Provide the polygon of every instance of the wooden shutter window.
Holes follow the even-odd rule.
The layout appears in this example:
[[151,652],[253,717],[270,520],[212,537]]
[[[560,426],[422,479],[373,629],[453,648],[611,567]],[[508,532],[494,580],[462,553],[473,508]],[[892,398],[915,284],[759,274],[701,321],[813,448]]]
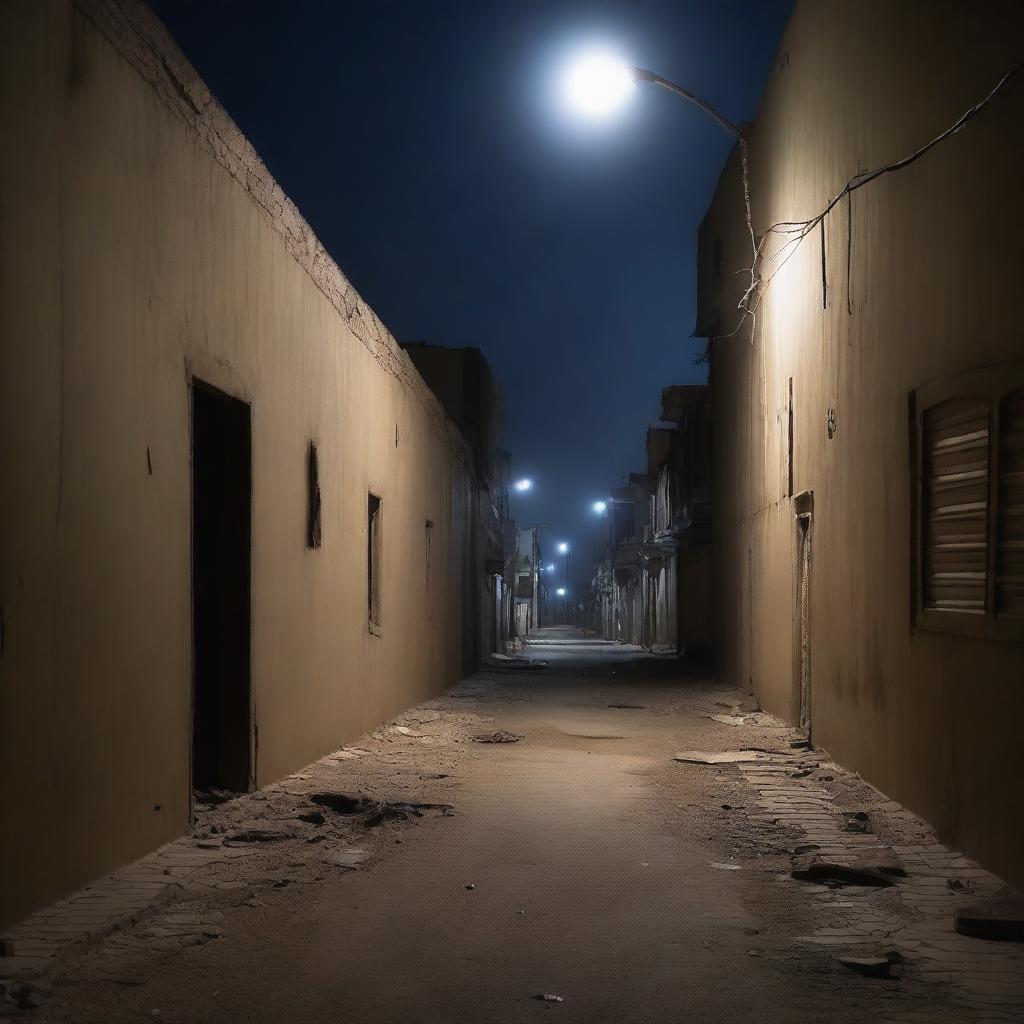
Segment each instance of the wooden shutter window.
[[989,404],[977,398],[952,398],[928,408],[923,415],[923,606],[928,609],[983,615],[986,608],[989,475]]
[[1000,419],[998,473],[998,505],[995,598],[996,615],[1024,619],[1024,389],[1019,389],[1004,398],[1000,404]]

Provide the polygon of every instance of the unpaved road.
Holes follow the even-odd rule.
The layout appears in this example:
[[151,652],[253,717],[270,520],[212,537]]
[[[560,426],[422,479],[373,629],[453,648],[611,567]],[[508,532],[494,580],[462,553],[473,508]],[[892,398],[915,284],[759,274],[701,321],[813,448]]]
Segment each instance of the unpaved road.
[[[401,718],[406,733],[384,728],[335,760],[326,759],[272,789],[217,807],[200,824],[213,843],[235,824],[294,828],[294,838],[266,844],[189,880],[183,901],[169,912],[70,961],[33,1019],[58,1022],[352,1022],[358,1024],[544,1021],[601,1022],[769,1022],[1005,1019],[949,1004],[947,989],[904,969],[898,981],[867,980],[838,965],[832,949],[797,941],[818,927],[840,923],[854,903],[788,879],[794,837],[762,820],[736,766],[706,767],[673,762],[675,751],[759,746],[795,759],[791,732],[764,718],[738,727],[711,719],[743,698],[672,662],[555,631],[529,653],[548,662],[546,670],[487,672]],[[435,811],[372,826],[324,811],[325,824],[295,821],[296,807],[309,811],[308,793],[325,789],[454,805],[451,817]],[[333,851],[359,848],[370,858],[354,872],[325,863]],[[471,736],[500,728],[525,736],[521,743],[481,744]],[[850,799],[868,799],[853,780]]]

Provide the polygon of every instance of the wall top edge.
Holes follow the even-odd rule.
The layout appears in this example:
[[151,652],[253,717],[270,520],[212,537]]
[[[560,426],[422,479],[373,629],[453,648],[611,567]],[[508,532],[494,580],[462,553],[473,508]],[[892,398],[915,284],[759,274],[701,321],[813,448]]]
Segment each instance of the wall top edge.
[[420,403],[443,438],[456,449],[461,459],[471,465],[470,447],[437,398],[423,380],[410,359],[374,311],[356,291],[296,207],[270,173],[258,153],[204,83],[162,23],[143,0],[72,0],[73,8],[87,18],[114,49],[156,93],[161,102],[189,126],[212,157],[236,181],[284,243],[286,248],[385,373],[389,374]]

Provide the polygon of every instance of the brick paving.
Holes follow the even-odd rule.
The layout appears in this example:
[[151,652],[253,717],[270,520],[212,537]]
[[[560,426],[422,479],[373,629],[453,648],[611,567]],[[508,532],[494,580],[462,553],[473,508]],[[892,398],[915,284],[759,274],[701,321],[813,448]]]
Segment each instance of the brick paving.
[[[1001,880],[970,859],[940,844],[916,815],[878,794],[870,806],[870,817],[882,818],[886,832],[921,836],[917,842],[891,845],[875,834],[848,831],[850,819],[827,788],[810,776],[794,777],[793,758],[781,758],[736,766],[743,779],[754,791],[765,822],[781,826],[818,848],[807,852],[823,861],[854,865],[895,853],[907,874],[885,888],[850,886],[835,888],[792,881],[792,885],[810,889],[824,924],[795,941],[800,945],[826,947],[836,955],[875,956],[897,953],[895,973],[911,972],[925,982],[942,988],[945,1005],[930,1009],[897,1008],[876,1018],[879,1022],[916,1020],[935,1022],[950,1020],[950,1004],[976,1011],[977,1018],[994,1023],[1024,1021],[1024,953],[1020,944],[983,940],[958,934],[953,927],[955,910],[999,894],[1005,888]],[[808,752],[803,771],[813,764],[816,774],[837,779],[849,777],[840,767]]]
[[185,884],[210,865],[246,855],[247,849],[225,847],[205,848],[190,837],[184,837],[27,918],[5,934],[5,956],[0,957],[0,978],[14,979],[37,978],[50,972],[62,960],[115,932],[134,928],[183,895]]

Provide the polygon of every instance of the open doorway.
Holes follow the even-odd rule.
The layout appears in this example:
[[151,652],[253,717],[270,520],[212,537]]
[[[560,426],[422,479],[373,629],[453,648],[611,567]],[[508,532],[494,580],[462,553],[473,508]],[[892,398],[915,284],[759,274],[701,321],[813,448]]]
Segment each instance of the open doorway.
[[192,388],[193,686],[192,788],[247,791],[252,781],[250,739],[251,406],[194,379]]
[[795,665],[799,698],[799,727],[810,739],[812,716],[810,623],[811,571],[811,552],[813,517],[813,492],[804,492],[794,498],[794,509],[796,517],[796,565],[795,594],[796,606],[794,619]]

